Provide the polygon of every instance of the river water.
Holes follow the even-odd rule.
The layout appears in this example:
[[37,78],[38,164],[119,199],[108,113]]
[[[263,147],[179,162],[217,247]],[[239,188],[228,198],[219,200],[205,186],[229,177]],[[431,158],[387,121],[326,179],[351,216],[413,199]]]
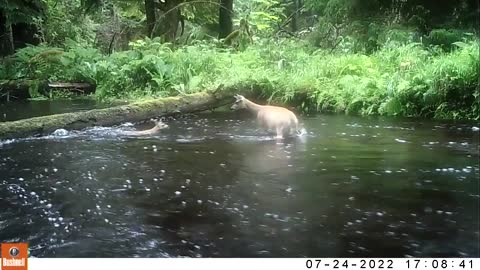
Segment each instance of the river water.
[[480,256],[479,237],[479,133],[474,123],[457,123],[426,120],[371,118],[321,115],[301,118],[307,133],[296,138],[279,141],[257,129],[252,119],[246,114],[235,112],[218,112],[164,120],[171,126],[155,137],[123,137],[119,131],[150,128],[151,123],[113,127],[98,127],[57,135],[0,141],[0,242],[23,241],[30,243],[31,256],[42,257],[343,257],[402,257],[406,256],[429,257],[459,256],[476,257]]

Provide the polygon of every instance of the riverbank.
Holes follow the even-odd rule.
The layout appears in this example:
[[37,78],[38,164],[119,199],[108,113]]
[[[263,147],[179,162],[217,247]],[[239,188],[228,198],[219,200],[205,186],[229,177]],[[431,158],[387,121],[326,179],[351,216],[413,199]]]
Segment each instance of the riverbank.
[[108,56],[102,55],[95,49],[72,45],[63,50],[39,46],[20,50],[10,62],[2,66],[1,79],[15,79],[15,74],[22,72],[24,77],[47,80],[86,82],[97,86],[95,97],[100,100],[126,99],[133,100],[181,95],[215,89],[221,84],[241,89],[258,91],[261,97],[273,103],[289,104],[304,112],[333,112],[360,115],[378,115],[448,119],[479,119],[479,91],[478,87],[479,61],[479,46],[476,40],[457,42],[452,50],[445,51],[438,47],[428,47],[418,43],[400,44],[387,44],[372,54],[319,50],[300,42],[285,40],[276,42],[261,40],[241,53],[209,44],[200,44],[193,46],[186,46],[173,50],[167,45],[151,40],[141,40],[131,43],[131,50],[114,53]]

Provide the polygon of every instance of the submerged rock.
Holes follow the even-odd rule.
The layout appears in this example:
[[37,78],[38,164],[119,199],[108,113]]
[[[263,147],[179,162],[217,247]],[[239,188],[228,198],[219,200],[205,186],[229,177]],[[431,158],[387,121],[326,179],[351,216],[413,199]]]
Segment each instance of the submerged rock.
[[53,133],[54,136],[64,136],[68,135],[69,132],[67,130],[63,129],[56,129]]

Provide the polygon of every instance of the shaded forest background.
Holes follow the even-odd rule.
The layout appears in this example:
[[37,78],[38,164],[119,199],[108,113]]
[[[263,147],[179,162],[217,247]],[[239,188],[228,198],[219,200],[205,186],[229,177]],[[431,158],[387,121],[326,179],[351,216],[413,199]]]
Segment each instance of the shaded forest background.
[[28,44],[36,45],[43,43],[53,46],[64,46],[67,40],[94,45],[106,52],[114,50],[127,50],[129,41],[147,37],[161,37],[166,41],[182,44],[189,43],[188,39],[225,38],[233,31],[233,23],[238,27],[241,19],[247,20],[255,34],[261,37],[268,37],[281,35],[297,37],[309,34],[313,44],[317,46],[335,46],[341,37],[350,36],[368,51],[378,48],[378,38],[386,29],[399,28],[408,29],[417,34],[430,37],[432,43],[441,43],[456,38],[452,36],[462,31],[476,31],[478,24],[479,3],[474,0],[442,1],[428,0],[292,0],[224,0],[220,1],[144,0],[1,0],[0,4],[0,23],[1,51],[2,55],[8,55]]

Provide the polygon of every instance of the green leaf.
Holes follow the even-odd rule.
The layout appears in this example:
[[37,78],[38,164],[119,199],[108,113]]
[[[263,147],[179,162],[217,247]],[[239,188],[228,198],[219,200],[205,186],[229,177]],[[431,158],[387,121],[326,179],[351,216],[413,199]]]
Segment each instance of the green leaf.
[[452,43],[454,45],[460,48],[463,48],[468,47],[468,44],[467,44],[463,42],[460,41]]
[[60,59],[60,63],[64,66],[66,67],[71,65],[72,61],[69,59],[65,57],[61,57]]

